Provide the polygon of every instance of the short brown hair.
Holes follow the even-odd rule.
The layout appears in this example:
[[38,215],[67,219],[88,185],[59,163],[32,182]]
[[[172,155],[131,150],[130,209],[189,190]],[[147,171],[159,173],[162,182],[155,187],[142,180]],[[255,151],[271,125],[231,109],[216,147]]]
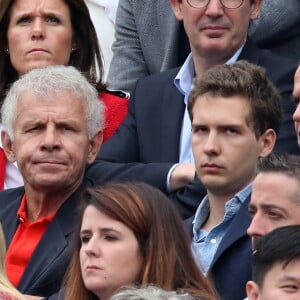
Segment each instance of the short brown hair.
[[210,69],[199,79],[195,79],[193,88],[189,96],[188,109],[191,120],[193,120],[193,107],[199,96],[206,94],[213,96],[219,96],[227,98],[234,96],[241,96],[245,98],[249,101],[251,109],[250,121],[252,122],[255,135],[258,139],[269,127],[278,133],[282,117],[281,102],[281,97],[278,90],[267,77],[265,69],[259,66],[250,63],[242,60],[232,64],[218,65]]

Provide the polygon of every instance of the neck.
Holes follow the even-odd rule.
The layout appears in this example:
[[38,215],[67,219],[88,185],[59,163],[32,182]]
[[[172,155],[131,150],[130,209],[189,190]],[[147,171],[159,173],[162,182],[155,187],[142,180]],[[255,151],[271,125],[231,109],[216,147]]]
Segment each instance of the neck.
[[199,56],[194,58],[194,55],[193,57],[193,61],[194,61],[196,77],[199,78],[201,78],[206,71],[217,65],[222,65],[226,63],[230,57],[229,58],[225,57],[223,58],[217,57],[214,59],[207,59]]
[[209,231],[222,221],[224,217],[225,213],[225,207],[226,203],[236,194],[225,195],[227,196],[221,195],[216,195],[208,191],[208,197],[210,208],[210,213],[208,218],[204,224],[202,225],[202,229]]
[[38,220],[43,217],[49,216],[55,214],[66,200],[71,196],[76,189],[72,189],[63,191],[37,191],[29,187],[27,188],[25,183],[25,190],[27,202],[27,216],[30,222],[34,222]]

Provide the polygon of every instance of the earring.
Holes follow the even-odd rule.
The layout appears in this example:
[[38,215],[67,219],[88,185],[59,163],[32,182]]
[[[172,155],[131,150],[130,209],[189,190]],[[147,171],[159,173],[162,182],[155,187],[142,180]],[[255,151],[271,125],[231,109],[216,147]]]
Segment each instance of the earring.
[[77,50],[77,48],[73,47],[71,48],[71,52],[73,52]]
[[8,48],[4,50],[6,53],[10,53],[9,52]]

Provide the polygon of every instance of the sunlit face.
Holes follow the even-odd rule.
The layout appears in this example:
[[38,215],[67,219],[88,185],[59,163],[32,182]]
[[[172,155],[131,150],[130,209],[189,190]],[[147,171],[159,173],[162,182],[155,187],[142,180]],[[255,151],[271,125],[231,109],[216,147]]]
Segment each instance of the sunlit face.
[[89,141],[85,103],[75,98],[70,92],[52,93],[43,96],[43,100],[38,96],[29,92],[23,94],[19,102],[16,113],[16,119],[13,125],[14,135],[13,142],[5,132],[2,137],[2,143],[7,156],[10,161],[17,161],[19,169],[24,179],[24,183],[27,190],[32,189],[48,192],[58,192],[63,193],[75,190],[81,182],[83,177],[86,164],[93,162],[101,143],[102,137],[101,132]]
[[258,239],[270,232],[274,229],[283,226],[300,224],[300,189],[298,180],[290,176],[280,173],[268,173],[262,172],[257,175],[253,182],[251,198],[249,209],[250,215],[252,216],[252,220],[247,232],[253,238],[253,247],[255,248]]
[[294,82],[294,86],[293,95],[295,99],[296,103],[296,109],[294,113],[293,118],[295,126],[295,129],[297,136],[299,147],[300,145],[300,107],[299,103],[300,99],[300,66],[299,66],[295,74]]
[[67,65],[69,61],[71,50],[74,45],[70,12],[68,7],[63,0],[15,0],[11,10],[10,19],[7,36],[8,42],[8,48],[11,62],[13,66],[19,74],[23,74],[34,68],[39,68],[51,65]]
[[218,96],[212,96],[206,94],[198,97],[193,108],[192,135],[192,148],[198,175],[210,194],[230,196],[238,192],[250,183],[254,177],[257,160],[260,155],[263,155],[265,149],[264,134],[257,139],[250,121],[250,108],[249,101],[242,97],[236,96],[225,98]]
[[189,5],[186,0],[178,1],[180,0],[171,0],[172,6],[177,19],[183,20],[185,30],[188,36],[194,56],[199,55],[204,58],[208,59],[213,57],[217,57],[224,62],[230,58],[242,45],[246,40],[249,23],[250,20],[257,17],[261,4],[261,0],[255,0],[253,4],[250,4],[250,0],[245,0],[243,4],[237,9],[232,9],[224,8],[219,0],[211,0],[207,7],[199,9],[194,8]]
[[113,293],[117,289],[124,285],[128,285],[136,283],[139,279],[139,275],[141,271],[143,261],[138,242],[132,230],[122,223],[111,218],[101,212],[90,204],[86,209],[83,216],[80,235],[82,243],[80,251],[80,260],[82,277],[86,288],[96,294],[99,299],[104,300],[109,298]]
[[259,288],[254,282],[247,283],[247,295],[249,300],[276,300],[274,299],[283,300],[300,300],[300,259],[294,259],[286,266],[282,263],[276,263],[266,274],[262,287]]

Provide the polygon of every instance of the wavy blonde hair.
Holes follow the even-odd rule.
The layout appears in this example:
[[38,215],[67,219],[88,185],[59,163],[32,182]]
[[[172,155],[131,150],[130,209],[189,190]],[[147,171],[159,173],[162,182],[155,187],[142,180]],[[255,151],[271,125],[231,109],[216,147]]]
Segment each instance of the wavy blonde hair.
[[0,298],[2,293],[11,297],[11,299],[20,300],[25,300],[26,298],[11,284],[6,275],[5,268],[5,255],[6,253],[5,240],[1,224],[0,225]]

